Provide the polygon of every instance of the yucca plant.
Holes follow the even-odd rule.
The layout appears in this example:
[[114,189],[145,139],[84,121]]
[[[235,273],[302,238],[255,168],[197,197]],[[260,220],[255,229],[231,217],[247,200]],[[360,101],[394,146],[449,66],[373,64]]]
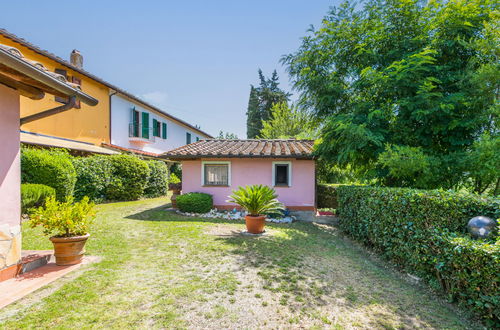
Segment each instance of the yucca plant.
[[230,195],[228,202],[237,204],[247,211],[250,216],[257,216],[271,213],[275,213],[284,210],[284,205],[277,200],[277,195],[274,189],[264,185],[248,185],[244,187],[238,187],[238,189],[233,191],[232,195]]

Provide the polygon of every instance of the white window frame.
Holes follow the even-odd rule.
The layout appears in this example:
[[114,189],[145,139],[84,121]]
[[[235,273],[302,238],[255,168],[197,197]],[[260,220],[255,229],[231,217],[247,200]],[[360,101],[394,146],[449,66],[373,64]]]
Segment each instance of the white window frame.
[[231,186],[231,162],[229,161],[202,161],[201,164],[201,186],[214,187],[227,187],[224,185],[205,185],[205,165],[208,164],[208,165],[213,164],[219,164],[228,165],[228,185],[226,186]]
[[[276,165],[288,165],[288,187],[291,187],[292,185],[292,162],[290,161],[273,161],[272,164],[272,186],[276,186]],[[285,186],[279,185],[277,187],[287,187]]]

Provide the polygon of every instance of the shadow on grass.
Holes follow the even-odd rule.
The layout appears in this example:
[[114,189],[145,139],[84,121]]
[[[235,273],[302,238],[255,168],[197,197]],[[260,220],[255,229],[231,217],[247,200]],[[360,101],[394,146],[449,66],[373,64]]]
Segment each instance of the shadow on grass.
[[[375,327],[392,327],[392,321],[397,319],[405,326],[412,328],[424,325],[437,325],[441,322],[457,326],[456,319],[451,310],[433,301],[433,297],[426,294],[401,279],[382,262],[370,258],[366,252],[342,236],[336,227],[327,225],[316,225],[299,221],[292,224],[266,224],[268,234],[261,236],[250,236],[242,235],[244,221],[213,218],[202,218],[182,216],[169,209],[170,204],[160,206],[127,216],[128,219],[144,221],[189,222],[213,224],[219,225],[210,228],[215,241],[231,247],[227,252],[235,256],[235,261],[238,271],[244,273],[251,272],[256,273],[260,281],[262,288],[275,294],[280,304],[296,311],[314,310],[322,306],[334,305],[348,311],[369,315],[365,323]],[[435,318],[436,307],[443,315]],[[419,308],[414,307],[420,304]],[[241,229],[235,227],[239,225]]]

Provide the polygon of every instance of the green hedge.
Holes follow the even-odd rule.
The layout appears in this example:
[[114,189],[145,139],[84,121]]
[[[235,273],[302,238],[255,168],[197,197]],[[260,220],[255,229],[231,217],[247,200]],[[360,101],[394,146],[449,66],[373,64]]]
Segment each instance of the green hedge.
[[153,160],[147,162],[148,167],[150,172],[147,184],[143,194],[147,197],[157,197],[166,195],[168,191],[168,166],[162,161],[157,161]]
[[106,190],[107,199],[112,200],[138,200],[143,194],[148,180],[149,172],[149,168],[146,162],[134,156],[122,154],[108,156],[112,166],[112,176],[109,184]]
[[56,193],[55,189],[46,185],[40,184],[34,184],[26,183],[21,185],[21,209],[23,214],[28,212],[32,208],[43,206],[45,204],[45,200],[49,197],[55,197]]
[[28,183],[43,184],[54,188],[56,192],[56,196],[58,200],[63,200],[67,197],[73,195],[76,179],[76,173],[69,154],[63,150],[55,150],[28,148],[22,148],[21,159],[22,183]]
[[469,219],[478,215],[485,215],[496,219],[500,217],[500,200],[484,198],[474,195],[440,191],[429,191],[409,189],[352,186],[341,186],[337,188],[338,195],[340,223],[341,228],[356,239],[375,248],[401,266],[410,269],[434,285],[439,285],[454,299],[472,310],[482,317],[489,326],[500,326],[500,239],[487,241],[473,241],[466,233],[466,226]]
[[180,211],[185,212],[202,213],[206,213],[210,211],[213,207],[213,200],[212,195],[203,193],[192,192],[194,193],[189,193],[180,195],[176,197],[177,206]]
[[113,168],[108,156],[104,156],[98,155],[99,156],[81,157],[76,157],[72,159],[72,161],[76,171],[77,177],[75,188],[74,196],[76,200],[81,200],[84,196],[88,196],[91,201],[100,202],[106,199],[106,191],[110,181],[111,181],[112,170]]

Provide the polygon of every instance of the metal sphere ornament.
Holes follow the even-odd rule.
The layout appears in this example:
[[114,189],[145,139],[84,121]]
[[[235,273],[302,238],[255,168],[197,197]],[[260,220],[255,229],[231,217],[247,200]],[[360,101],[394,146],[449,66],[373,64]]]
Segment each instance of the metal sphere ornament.
[[495,220],[488,217],[482,216],[476,216],[469,220],[467,227],[470,234],[475,238],[486,238],[491,235],[495,228],[496,224]]

